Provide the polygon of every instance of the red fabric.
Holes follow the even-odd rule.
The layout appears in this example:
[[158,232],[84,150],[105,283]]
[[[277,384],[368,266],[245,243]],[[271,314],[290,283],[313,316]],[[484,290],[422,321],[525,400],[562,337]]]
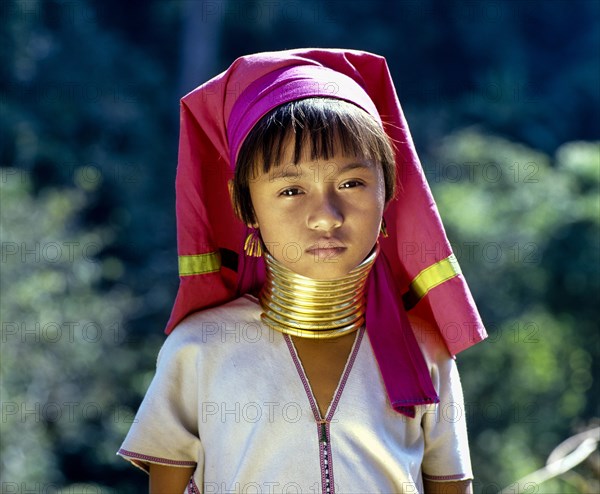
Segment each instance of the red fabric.
[[[182,98],[179,161],[176,181],[178,244],[179,255],[202,254],[226,249],[239,255],[238,273],[224,267],[217,273],[181,277],[179,292],[166,330],[167,334],[186,316],[194,311],[222,304],[244,293],[257,290],[264,279],[264,264],[262,260],[245,257],[242,247],[247,228],[233,215],[226,181],[233,176],[232,161],[249,130],[266,112],[284,102],[303,97],[319,95],[347,99],[373,114],[373,107],[363,97],[367,93],[396,147],[398,193],[385,212],[389,238],[380,240],[381,252],[369,280],[367,328],[392,404],[398,411],[411,415],[411,406],[437,400],[425,364],[407,320],[401,298],[416,275],[429,266],[449,256],[451,251],[434,201],[420,164],[384,58],[369,53],[349,50],[305,49],[251,55],[239,58],[224,72]],[[413,309],[428,316],[427,323],[439,330],[451,354],[455,354],[485,338],[486,333],[464,278],[460,275],[433,288]],[[330,82],[326,68],[338,73]],[[344,84],[349,76],[356,84]],[[309,74],[323,73],[323,77]]]
[[268,73],[254,81],[249,87],[245,89],[235,103],[228,120],[228,133],[230,148],[230,162],[234,164],[237,160],[237,153],[244,139],[256,122],[265,114],[272,109],[284,103],[302,98],[313,97],[333,97],[351,102],[359,106],[381,122],[379,114],[371,99],[362,87],[350,77],[344,74],[325,67],[314,65],[284,67]]

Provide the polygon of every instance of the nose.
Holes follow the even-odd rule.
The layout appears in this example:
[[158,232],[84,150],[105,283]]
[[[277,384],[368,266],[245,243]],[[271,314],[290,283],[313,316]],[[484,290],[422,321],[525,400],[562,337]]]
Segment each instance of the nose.
[[327,232],[339,228],[342,224],[344,219],[342,214],[341,209],[337,203],[336,198],[329,194],[325,193],[313,198],[310,211],[307,217],[307,226],[311,229]]

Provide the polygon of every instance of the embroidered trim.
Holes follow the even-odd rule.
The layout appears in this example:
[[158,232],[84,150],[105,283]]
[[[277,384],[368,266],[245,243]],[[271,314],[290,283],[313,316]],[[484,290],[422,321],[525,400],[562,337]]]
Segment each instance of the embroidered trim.
[[454,254],[451,254],[450,256],[422,270],[412,281],[409,286],[408,290],[403,296],[403,302],[406,310],[413,308],[430,290],[450,279],[451,279],[463,273]]
[[221,266],[221,257],[219,252],[209,252],[209,253],[193,255],[182,255],[178,257],[179,275],[182,276],[186,276],[202,274],[206,274],[219,271]]
[[431,476],[424,473],[422,475],[423,479],[434,481],[451,481],[468,480],[468,478],[464,473],[451,475],[437,476]]
[[333,400],[330,406],[330,410],[325,420],[331,421],[341,397],[344,388],[349,377],[350,372],[353,366],[357,356],[358,352],[365,331],[364,327],[359,330],[356,339],[353,349],[348,360],[347,364],[339,384]]
[[120,450],[116,453],[122,456],[145,461],[167,465],[186,467],[196,467],[196,462],[192,461],[187,461],[173,460],[159,457],[151,456],[133,452],[123,449],[118,449]]
[[188,486],[187,490],[188,494],[201,494],[201,492],[196,483],[195,484],[195,480],[192,475],[192,477],[188,485]]
[[320,414],[314,398],[311,389],[300,362],[294,346],[289,335],[283,334],[284,338],[289,350],[295,366],[302,383],[315,419],[318,423],[321,419]]
[[[364,326],[358,330],[354,344],[331,403],[323,421],[311,388],[295,348],[289,335],[285,334],[283,335],[289,350],[295,366],[304,388],[316,422],[317,430],[317,436],[319,439],[319,450],[322,486],[322,490],[324,494],[335,494],[335,489],[330,432],[330,424],[353,366],[356,359],[365,330]],[[325,426],[325,444],[321,440],[322,426]]]
[[[322,465],[322,469],[326,474],[324,478],[325,485],[323,487],[323,492],[326,494],[335,494],[335,485],[332,461],[332,454],[330,432],[330,424],[326,421],[325,426],[326,436],[327,442],[324,447],[320,448],[322,452],[321,457],[323,461]],[[325,466],[325,461],[328,463]],[[327,453],[325,459],[325,452]]]

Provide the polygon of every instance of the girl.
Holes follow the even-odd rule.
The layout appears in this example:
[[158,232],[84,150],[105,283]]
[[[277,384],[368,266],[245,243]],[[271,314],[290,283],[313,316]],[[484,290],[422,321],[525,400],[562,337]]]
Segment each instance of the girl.
[[240,58],[226,71],[182,98],[177,204],[180,287],[166,333],[172,332],[161,349],[155,376],[119,454],[150,473],[150,492],[186,492],[469,493],[472,478],[461,387],[453,355],[483,339],[486,333],[452,252],[414,149],[384,58],[361,51],[309,49],[257,54]]

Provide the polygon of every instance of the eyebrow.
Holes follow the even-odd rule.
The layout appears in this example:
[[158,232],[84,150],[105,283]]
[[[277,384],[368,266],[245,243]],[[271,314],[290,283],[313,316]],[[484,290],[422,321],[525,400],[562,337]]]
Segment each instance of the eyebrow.
[[[274,180],[290,178],[298,178],[303,174],[295,172],[297,171],[300,165],[292,164],[277,166],[278,171],[274,172],[272,169],[268,174],[270,180]],[[348,163],[336,171],[336,175],[358,169],[372,169],[373,166],[371,160],[366,160],[364,161],[360,161]],[[336,164],[332,161],[328,161],[326,165],[331,164]]]
[[352,162],[345,165],[339,170],[339,173],[343,173],[349,171],[351,171],[357,169],[372,169],[373,165],[371,160],[365,160],[367,161]]
[[290,164],[278,166],[272,169],[268,172],[268,176],[269,180],[273,180],[289,178],[296,178],[302,175],[294,171],[299,169],[299,165]]

